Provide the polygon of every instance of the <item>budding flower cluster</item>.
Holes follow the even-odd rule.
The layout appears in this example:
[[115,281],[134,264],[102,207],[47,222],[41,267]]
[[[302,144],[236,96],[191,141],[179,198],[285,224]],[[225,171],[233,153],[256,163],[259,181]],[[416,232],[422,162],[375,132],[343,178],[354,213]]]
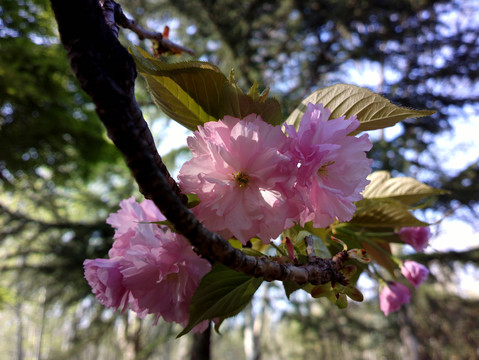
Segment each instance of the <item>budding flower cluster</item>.
[[[379,297],[380,303],[380,307],[386,316],[392,312],[398,311],[403,303],[409,303],[411,294],[409,288],[402,284],[397,282],[389,282],[382,290]],[[404,243],[412,246],[416,251],[421,252],[427,247],[431,234],[429,227],[404,227],[399,230],[397,234]],[[401,266],[401,273],[409,282],[412,286],[416,289],[426,280],[429,274],[429,270],[423,265],[411,260],[406,260]]]

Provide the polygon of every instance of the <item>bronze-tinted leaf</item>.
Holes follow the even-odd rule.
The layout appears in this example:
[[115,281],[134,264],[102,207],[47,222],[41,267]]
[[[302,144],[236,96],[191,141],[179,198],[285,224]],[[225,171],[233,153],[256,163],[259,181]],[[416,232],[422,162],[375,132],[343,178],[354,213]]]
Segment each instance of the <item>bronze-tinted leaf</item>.
[[331,118],[337,118],[343,116],[349,117],[356,115],[361,124],[359,128],[351,134],[353,135],[359,132],[384,128],[392,126],[405,119],[431,115],[436,111],[422,110],[416,110],[392,104],[389,100],[367,89],[353,85],[341,84],[331,86],[321,89],[314,92],[302,101],[300,105],[293,111],[286,121],[287,124],[293,125],[297,128],[306,109],[308,103],[318,104],[322,103],[324,107],[328,108],[332,111]]

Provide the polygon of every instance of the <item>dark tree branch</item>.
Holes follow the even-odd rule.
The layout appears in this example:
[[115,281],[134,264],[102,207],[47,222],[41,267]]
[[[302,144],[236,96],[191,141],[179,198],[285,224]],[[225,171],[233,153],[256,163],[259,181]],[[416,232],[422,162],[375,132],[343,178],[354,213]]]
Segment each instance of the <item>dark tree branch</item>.
[[419,262],[423,264],[428,264],[432,262],[439,262],[442,266],[451,265],[457,262],[464,264],[470,263],[475,264],[479,264],[479,247],[478,247],[463,251],[434,252],[432,253],[415,253],[402,257],[404,259],[408,259],[413,260]]
[[[91,223],[73,222],[65,221],[51,222],[47,222],[33,218],[24,214],[18,212],[12,211],[7,207],[0,203],[0,212],[6,216],[7,222],[18,222],[22,226],[26,224],[34,224],[40,227],[44,231],[52,228],[57,229],[73,230],[76,231],[80,230],[93,231],[101,229],[107,229],[112,227],[105,226],[105,222]],[[13,230],[6,231],[5,232],[3,228],[0,232],[1,236],[11,235],[9,232]]]
[[277,280],[286,280],[301,283],[323,284],[329,281],[343,283],[347,282],[340,272],[348,256],[346,252],[339,253],[332,259],[322,259],[316,258],[314,262],[298,266],[290,264],[280,264],[265,257],[260,258],[249,256],[234,248],[224,239],[203,227],[180,199],[181,194],[176,182],[172,179],[157,152],[152,136],[134,96],[134,87],[136,72],[134,61],[106,23],[98,0],[50,0],[58,24],[61,40],[68,54],[72,68],[82,87],[94,101],[98,115],[107,129],[108,135],[123,155],[143,195],[152,200],[179,233],[187,238],[199,253],[249,275],[263,278],[268,281]]

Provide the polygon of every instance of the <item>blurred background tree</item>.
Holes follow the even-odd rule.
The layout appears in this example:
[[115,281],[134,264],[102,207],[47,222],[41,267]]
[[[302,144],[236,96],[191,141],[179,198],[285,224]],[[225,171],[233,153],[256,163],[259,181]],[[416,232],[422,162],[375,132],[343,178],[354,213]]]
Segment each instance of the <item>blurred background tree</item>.
[[[52,14],[47,0],[4,0],[0,6],[0,253],[0,318],[3,324],[0,339],[6,358],[138,359],[186,357],[185,344],[191,339],[173,340],[178,328],[165,323],[152,328],[150,319],[140,321],[127,314],[114,314],[97,305],[83,276],[82,263],[85,258],[105,257],[112,242],[113,230],[104,222],[109,213],[117,210],[119,201],[132,195],[141,198],[118,152],[107,138],[88,97],[79,90],[57,36]],[[173,40],[195,50],[199,58],[216,64],[227,74],[233,67],[240,84],[245,90],[256,80],[280,100],[285,116],[312,90],[340,82],[355,83],[369,88],[404,106],[437,110],[434,116],[403,122],[392,130],[374,134],[373,167],[414,177],[452,192],[438,199],[432,216],[436,221],[454,210],[477,227],[479,158],[477,149],[439,148],[468,119],[478,120],[479,5],[473,1],[435,1],[421,0],[369,1],[332,0],[322,1],[295,1],[123,0],[122,7],[143,26],[160,32],[168,24]],[[477,294],[467,293],[456,273],[462,263],[477,279],[478,249],[414,255],[416,259],[432,268],[435,280],[417,292],[407,310],[385,319],[379,311],[373,285],[368,302],[341,312],[325,302],[297,296],[291,306],[284,306],[284,297],[272,284],[245,314],[226,323],[222,337],[213,336],[213,358],[282,359],[297,357],[305,359],[341,357],[372,358],[397,354],[397,358],[477,358],[477,328],[472,320],[477,318]],[[154,107],[140,78],[136,96],[154,129],[166,128],[168,121]],[[140,42],[133,33],[120,32],[125,46],[137,44],[150,49],[149,41]],[[180,142],[166,159],[173,168],[176,158],[186,153]],[[455,169],[448,167],[451,158],[456,160]],[[254,341],[260,344],[251,351]]]

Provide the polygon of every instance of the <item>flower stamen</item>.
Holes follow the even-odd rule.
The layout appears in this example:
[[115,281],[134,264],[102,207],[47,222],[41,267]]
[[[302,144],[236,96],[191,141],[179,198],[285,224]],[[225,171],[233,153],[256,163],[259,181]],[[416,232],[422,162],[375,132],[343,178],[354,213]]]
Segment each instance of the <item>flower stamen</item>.
[[246,172],[242,171],[239,172],[233,175],[233,178],[236,182],[240,188],[247,187],[248,184],[250,179],[248,174]]
[[335,161],[329,161],[328,163],[324,164],[319,168],[317,172],[318,176],[327,178],[328,174],[328,170],[326,168],[331,165],[335,163]]

